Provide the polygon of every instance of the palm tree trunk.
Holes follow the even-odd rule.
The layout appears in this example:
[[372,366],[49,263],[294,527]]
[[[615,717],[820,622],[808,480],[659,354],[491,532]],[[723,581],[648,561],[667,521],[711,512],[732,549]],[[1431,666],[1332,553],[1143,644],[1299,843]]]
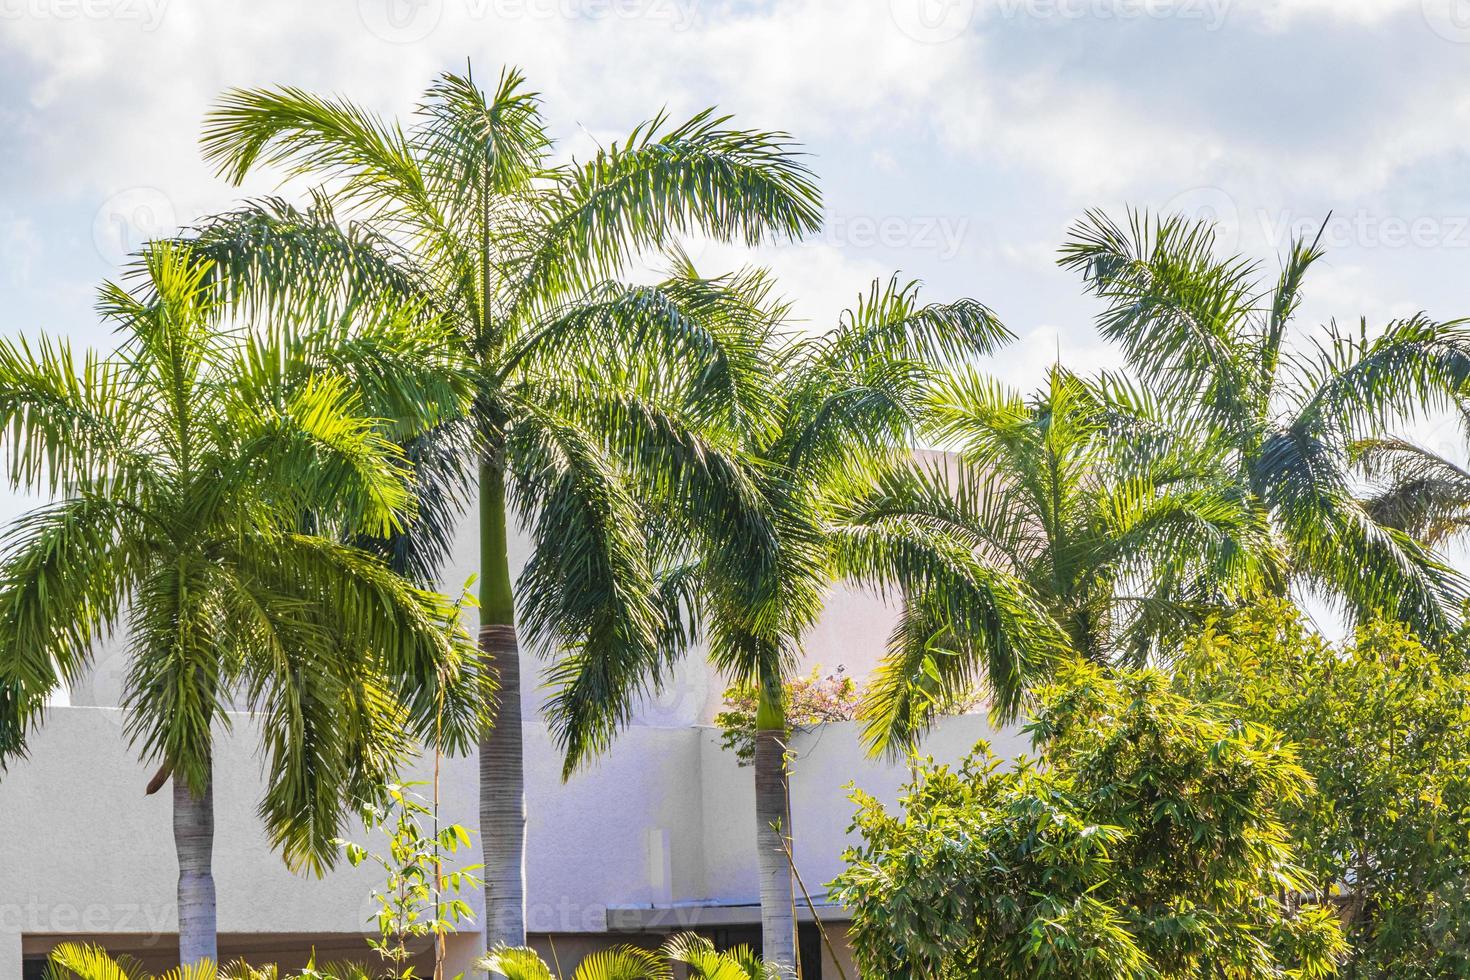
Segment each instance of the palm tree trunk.
[[484,867],[487,949],[501,943],[512,946],[525,946],[525,870],[526,819],[519,651],[514,621],[514,605],[507,544],[507,523],[504,472],[498,465],[488,462],[480,465],[481,621],[479,639],[482,661],[498,679],[498,708],[494,725],[480,740],[480,816]]
[[214,826],[212,790],[212,771],[208,773],[202,794],[196,796],[180,773],[176,769],[173,780],[173,829],[179,871],[177,889],[180,957],[181,965],[193,964],[205,959],[218,963],[216,890],[212,872],[212,853]]
[[789,781],[785,756],[787,735],[780,695],[770,698],[763,687],[757,712],[754,763],[763,956],[766,964],[779,966],[782,978],[795,976],[796,950],[793,883],[786,853],[791,844]]

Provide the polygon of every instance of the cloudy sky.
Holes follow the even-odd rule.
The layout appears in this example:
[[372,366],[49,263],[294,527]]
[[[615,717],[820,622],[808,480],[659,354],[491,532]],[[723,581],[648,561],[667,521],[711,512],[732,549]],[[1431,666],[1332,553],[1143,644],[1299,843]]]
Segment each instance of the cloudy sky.
[[[824,325],[873,277],[896,271],[923,280],[930,297],[974,296],[996,309],[1021,338],[995,360],[997,372],[1024,386],[1055,356],[1087,370],[1117,362],[1090,326],[1094,307],[1053,259],[1067,227],[1087,208],[1164,207],[1219,218],[1226,242],[1274,269],[1289,236],[1326,218],[1332,251],[1311,282],[1301,326],[1366,316],[1372,324],[1422,309],[1441,319],[1470,313],[1470,0],[603,0],[262,0],[228,5],[200,0],[0,0],[0,333],[54,332],[101,345],[109,340],[91,313],[92,291],[139,241],[276,184],[267,178],[238,192],[214,177],[196,148],[201,117],[225,88],[283,84],[348,95],[386,114],[406,114],[433,73],[470,62],[488,84],[503,64],[520,65],[540,92],[567,154],[584,153],[665,107],[677,119],[714,103],[748,126],[788,130],[809,149],[825,193],[829,228],[811,241],[750,254],[695,245],[705,271],[754,260],[774,266],[803,317]],[[1448,429],[1428,433],[1442,451],[1454,448]]]

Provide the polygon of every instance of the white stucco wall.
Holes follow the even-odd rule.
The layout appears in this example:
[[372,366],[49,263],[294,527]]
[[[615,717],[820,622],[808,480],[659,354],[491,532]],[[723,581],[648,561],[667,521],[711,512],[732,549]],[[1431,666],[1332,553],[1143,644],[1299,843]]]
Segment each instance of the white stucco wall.
[[[533,932],[596,933],[606,929],[608,906],[753,905],[758,899],[752,858],[755,829],[751,772],[720,747],[718,731],[700,727],[631,727],[604,758],[563,784],[548,732],[538,724],[526,727],[529,779],[528,925]],[[0,980],[19,975],[18,936],[121,935],[167,943],[176,929],[169,795],[144,796],[150,773],[125,745],[117,709],[55,708],[34,740],[30,759],[17,763],[0,782]],[[255,752],[255,722],[242,716],[218,739],[215,860],[222,934],[359,934],[372,911],[369,893],[378,882],[371,870],[341,868],[320,879],[292,874],[270,850],[254,811],[264,783]],[[891,801],[908,771],[866,757],[857,741],[857,725],[846,722],[796,737],[793,800],[798,866],[814,894],[837,872],[851,811],[847,782]],[[942,761],[958,761],[980,737],[990,737],[998,754],[1016,754],[1022,747],[1015,732],[992,733],[981,716],[943,719],[926,748]],[[478,770],[473,759],[446,760],[441,781],[444,820],[476,826]],[[420,765],[408,778],[428,779],[427,766]]]

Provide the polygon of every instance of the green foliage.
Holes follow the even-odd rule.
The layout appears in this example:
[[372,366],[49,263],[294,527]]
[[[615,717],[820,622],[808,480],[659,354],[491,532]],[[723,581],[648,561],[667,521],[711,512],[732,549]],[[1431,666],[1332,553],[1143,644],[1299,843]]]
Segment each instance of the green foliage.
[[1261,725],[1232,723],[1169,690],[1167,677],[1152,671],[1106,675],[1099,667],[1079,662],[1062,668],[1029,727],[1042,755],[1007,768],[982,745],[959,769],[923,764],[901,801],[902,814],[890,815],[875,799],[859,793],[855,828],[863,837],[830,892],[853,912],[851,938],[866,976],[943,978],[1195,978],[1320,977],[1332,975],[1344,948],[1332,911],[1308,903],[1316,885],[1294,855],[1282,815],[1302,807],[1312,792],[1311,780],[1275,733]]
[[1184,648],[1175,686],[1193,696],[1214,700],[1243,721],[1274,726],[1296,745],[1302,766],[1315,778],[1319,793],[1296,802],[1284,815],[1305,866],[1323,883],[1335,883],[1332,898],[1341,911],[1352,948],[1351,975],[1359,977],[1463,976],[1470,972],[1470,723],[1470,648],[1463,633],[1441,644],[1425,645],[1394,623],[1372,622],[1339,646],[1322,639],[1290,606],[1276,603],[1215,624]]
[[317,964],[314,954],[298,974],[283,974],[275,964],[256,966],[240,960],[219,966],[207,959],[169,971],[157,977],[150,976],[137,961],[126,955],[112,957],[101,945],[62,943],[53,949],[49,957],[46,973],[48,980],[381,980],[377,975],[361,964],[346,961]]
[[1011,336],[989,311],[973,300],[924,304],[914,283],[877,282],[820,337],[793,331],[762,272],[702,281],[687,268],[677,292],[690,297],[713,351],[708,361],[691,360],[682,370],[703,379],[713,372],[720,382],[698,406],[712,435],[751,470],[722,513],[668,500],[669,486],[653,484],[652,504],[661,519],[655,575],[662,582],[673,623],[664,658],[620,659],[575,653],[557,665],[551,714],[571,767],[605,746],[628,716],[637,694],[659,681],[669,658],[688,645],[696,621],[703,629],[713,664],[737,685],[757,688],[773,707],[834,580],[848,580],[892,598],[922,596],[934,627],[960,639],[980,664],[972,680],[1009,704],[1036,665],[1061,645],[1050,619],[1019,593],[1015,578],[994,568],[943,518],[950,502],[935,492],[911,451],[936,369],[992,351]]
[[[1426,545],[1438,546],[1463,535],[1470,527],[1470,471],[1426,449],[1397,438],[1374,438],[1360,441],[1352,447],[1353,459],[1365,476],[1377,484],[1365,503],[1367,511],[1378,523],[1404,531]],[[1463,401],[1459,407],[1462,425],[1470,423]]]
[[[935,468],[917,488],[947,532],[1019,582],[1028,601],[1049,615],[1075,654],[1100,663],[1141,663],[1216,610],[1230,607],[1264,590],[1281,560],[1263,517],[1241,492],[1223,455],[1193,433],[1170,424],[1155,398],[1112,375],[1086,380],[1058,366],[1049,369],[1044,385],[1028,398],[969,368],[941,377],[930,399],[930,428],[937,441],[957,453],[958,464]],[[942,630],[943,604],[920,592],[906,602],[900,636],[865,697],[866,736],[876,745],[902,749],[927,727],[936,705],[963,695],[972,688],[978,663],[964,636]]]
[[127,956],[112,957],[99,945],[68,942],[57,945],[49,955],[46,972],[47,980],[148,980],[215,980],[220,974],[213,962],[206,960],[173,969],[158,977],[150,977],[139,962]]
[[[710,941],[692,932],[671,937],[659,953],[631,946],[617,947],[592,954],[583,960],[568,980],[672,980],[674,963],[682,966],[690,980],[773,980],[780,976],[779,972],[764,966],[758,956],[745,946],[722,952],[717,951]],[[500,947],[490,952],[480,963],[482,968],[504,976],[509,980],[557,980],[549,967],[529,948]]]
[[[444,73],[427,89],[411,126],[405,127],[350,102],[286,88],[231,91],[210,112],[203,137],[204,154],[234,183],[264,164],[333,191],[314,191],[307,207],[268,198],[209,221],[198,230],[199,246],[216,259],[233,301],[256,311],[317,310],[324,316],[357,318],[385,303],[409,303],[446,325],[460,354],[475,365],[476,398],[468,418],[449,419],[409,447],[433,462],[418,486],[421,519],[387,545],[406,571],[428,578],[446,555],[478,461],[486,465],[480,493],[504,505],[506,489],[533,535],[532,560],[519,587],[522,626],[535,644],[606,649],[610,657],[643,661],[656,656],[661,618],[629,485],[674,480],[695,496],[720,488],[713,470],[731,464],[723,449],[698,433],[697,417],[655,380],[711,366],[708,381],[719,381],[719,366],[695,363],[715,356],[698,313],[698,298],[677,284],[631,285],[614,279],[635,255],[671,248],[681,232],[752,243],[811,232],[820,224],[819,195],[799,152],[784,133],[735,129],[710,110],[677,125],[661,115],[584,161],[550,162],[554,147],[539,97],[519,71],[507,68],[488,92],[469,74]],[[482,568],[485,615],[510,623],[508,569]],[[631,351],[648,373],[615,369]]]
[[486,684],[451,603],[394,575],[383,562],[345,543],[359,533],[383,534],[413,520],[412,467],[393,439],[455,412],[467,392],[463,371],[438,349],[434,327],[405,320],[362,331],[285,316],[267,323],[233,323],[208,261],[180,244],[146,249],[136,289],[104,285],[98,307],[123,339],[112,356],[76,355],[61,341],[0,343],[0,423],[11,480],[57,497],[9,528],[0,559],[0,744],[11,756],[24,750],[24,734],[42,721],[46,696],[88,670],[99,639],[116,631],[126,634],[125,731],[144,759],[165,766],[197,794],[209,783],[213,732],[234,706],[252,710],[262,723],[267,787],[259,809],[272,841],[291,863],[321,870],[335,859],[334,840],[353,809],[376,796],[415,741],[463,749],[480,729]]
[[481,881],[475,874],[481,865],[464,865],[446,871],[446,862],[471,843],[469,830],[457,824],[425,830],[424,824],[435,820],[435,811],[413,793],[415,783],[389,786],[387,807],[373,807],[368,818],[387,836],[387,852],[374,852],[354,843],[339,841],[352,867],[368,862],[378,865],[384,873],[384,886],[372,894],[379,907],[375,920],[380,935],[368,942],[391,969],[392,976],[409,980],[415,975],[407,963],[412,954],[408,947],[412,940],[425,937],[439,938],[456,931],[461,923],[474,919],[470,905],[459,896],[463,890],[479,888]]
[[1351,448],[1362,439],[1383,437],[1388,427],[1455,407],[1470,377],[1470,325],[1463,321],[1436,322],[1423,313],[1370,330],[1365,320],[1355,331],[1331,325],[1324,337],[1295,339],[1293,321],[1308,274],[1324,253],[1319,239],[1294,241],[1274,279],[1243,257],[1219,255],[1212,225],[1130,211],[1125,225],[1091,211],[1071,230],[1060,263],[1082,274],[1088,290],[1106,305],[1097,322],[1104,337],[1120,344],[1130,366],[1162,403],[1174,425],[1226,459],[1242,497],[1268,521],[1282,557],[1275,591],[1284,595],[1290,581],[1318,592],[1361,621],[1384,613],[1427,636],[1452,632],[1466,593],[1466,583],[1439,555],[1409,533],[1415,522],[1394,517],[1394,508],[1360,502]]

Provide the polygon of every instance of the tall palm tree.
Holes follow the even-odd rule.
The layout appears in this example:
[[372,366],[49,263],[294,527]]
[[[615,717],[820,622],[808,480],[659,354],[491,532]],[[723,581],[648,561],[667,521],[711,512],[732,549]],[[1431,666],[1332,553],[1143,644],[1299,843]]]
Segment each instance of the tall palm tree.
[[[1147,394],[1111,375],[1088,381],[1058,366],[1049,369],[1044,386],[1027,398],[970,368],[951,372],[936,381],[931,400],[931,433],[955,458],[931,469],[904,492],[928,500],[953,534],[970,542],[975,551],[1016,577],[1065,633],[1071,653],[1100,663],[1139,662],[1160,651],[1208,614],[1260,594],[1281,565],[1267,529],[1219,457],[1170,424]],[[934,706],[965,691],[977,667],[940,632],[929,611],[931,596],[910,594],[901,634],[911,639],[895,646],[865,697],[866,737],[877,748],[907,748],[932,717]]]
[[216,960],[215,888],[212,873],[214,735],[237,703],[261,717],[269,783],[259,809],[273,843],[290,864],[320,870],[334,863],[341,827],[358,804],[375,799],[415,739],[434,738],[438,716],[447,746],[468,748],[479,717],[474,650],[443,597],[411,586],[380,561],[342,542],[345,534],[398,528],[412,510],[411,473],[378,411],[409,392],[425,409],[452,412],[460,399],[453,359],[435,356],[431,339],[391,326],[345,338],[337,325],[225,331],[222,298],[209,283],[209,264],[176,245],[148,251],[139,288],[102,287],[98,309],[125,337],[114,356],[76,356],[65,342],[0,343],[0,426],[11,480],[59,497],[9,528],[0,564],[0,670],[9,756],[25,752],[25,734],[42,721],[46,696],[85,672],[97,642],[120,628],[129,638],[124,730],[141,755],[172,774],[181,963]]
[[1422,314],[1389,323],[1378,333],[1330,328],[1325,339],[1295,341],[1289,334],[1310,267],[1324,255],[1319,240],[1294,242],[1275,281],[1262,282],[1256,265],[1238,256],[1218,256],[1212,226],[1132,212],[1123,226],[1099,212],[1090,212],[1071,231],[1059,262],[1082,273],[1088,290],[1105,303],[1097,323],[1104,336],[1120,343],[1129,363],[1176,419],[1187,420],[1228,455],[1241,487],[1270,522],[1296,582],[1337,602],[1355,616],[1387,614],[1430,636],[1452,627],[1465,593],[1464,581],[1438,557],[1402,530],[1377,522],[1352,491],[1350,447],[1358,439],[1376,436],[1392,421],[1448,407],[1470,378],[1470,332],[1463,321],[1437,322]]
[[[799,236],[819,227],[819,199],[811,178],[785,134],[733,129],[709,110],[673,127],[662,114],[585,161],[551,165],[552,145],[538,100],[516,71],[505,71],[487,96],[467,74],[444,74],[429,88],[409,131],[347,101],[288,89],[232,91],[209,114],[203,138],[205,155],[236,183],[259,164],[329,183],[304,210],[278,200],[256,202],[201,229],[202,244],[218,261],[242,302],[277,310],[313,301],[350,306],[365,297],[392,296],[417,302],[452,328],[477,371],[475,408],[467,424],[444,426],[411,448],[426,489],[415,534],[394,543],[396,554],[424,574],[447,551],[467,482],[477,482],[480,526],[480,644],[484,661],[500,680],[499,723],[480,741],[481,807],[489,945],[523,946],[525,815],[517,596],[531,634],[579,646],[609,644],[633,651],[658,645],[660,617],[634,527],[626,521],[631,472],[608,448],[609,434],[638,442],[631,459],[699,499],[719,466],[677,419],[645,410],[638,387],[608,368],[604,344],[635,333],[673,362],[707,342],[669,292],[609,281],[641,251],[661,248],[686,231],[754,244],[773,236]],[[518,590],[507,557],[507,506],[534,530],[534,555]]]
[[934,521],[928,502],[903,495],[905,475],[912,469],[912,439],[930,367],[988,352],[1008,336],[986,308],[972,300],[921,306],[914,284],[876,282],[834,330],[815,338],[783,331],[784,306],[770,301],[771,282],[760,272],[702,281],[685,267],[685,289],[710,295],[699,308],[730,380],[710,424],[756,469],[752,483],[778,543],[768,562],[748,560],[771,530],[756,524],[691,523],[653,499],[654,520],[666,520],[659,563],[673,623],[683,608],[691,628],[671,630],[664,656],[656,660],[613,659],[593,647],[570,651],[555,668],[551,717],[569,771],[609,745],[638,695],[659,682],[668,662],[685,650],[696,628],[707,638],[710,659],[730,680],[758,690],[754,768],[764,961],[790,975],[795,955],[784,684],[835,580],[850,580],[893,592],[922,589],[943,598],[945,622],[993,667],[992,682],[1010,699],[1031,668],[1058,646],[1049,618],[1022,596],[1019,581],[984,564],[976,553]]

